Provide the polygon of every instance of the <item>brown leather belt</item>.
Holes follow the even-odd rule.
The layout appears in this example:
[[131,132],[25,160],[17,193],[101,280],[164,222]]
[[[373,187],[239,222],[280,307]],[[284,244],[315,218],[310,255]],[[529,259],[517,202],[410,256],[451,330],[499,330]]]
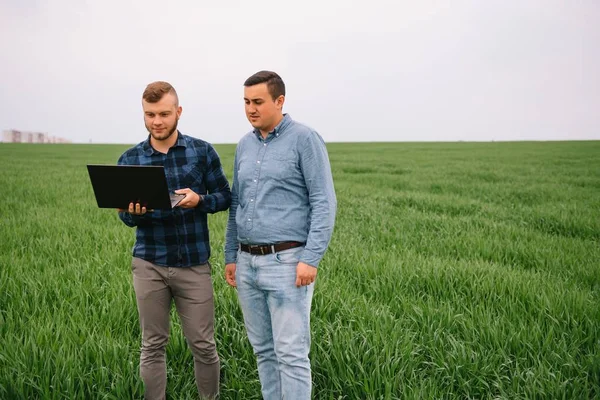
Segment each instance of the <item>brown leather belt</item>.
[[285,250],[293,248],[300,247],[305,245],[305,243],[291,241],[273,244],[253,245],[240,244],[240,249],[245,252],[249,253],[253,255],[265,255],[279,252]]

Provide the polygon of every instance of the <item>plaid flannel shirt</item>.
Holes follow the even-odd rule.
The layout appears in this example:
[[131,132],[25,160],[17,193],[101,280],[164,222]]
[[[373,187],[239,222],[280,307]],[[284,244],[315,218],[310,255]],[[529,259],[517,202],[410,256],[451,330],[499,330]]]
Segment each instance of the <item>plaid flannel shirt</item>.
[[136,241],[132,251],[134,256],[162,266],[175,267],[187,267],[206,263],[210,257],[209,231],[207,221],[207,213],[214,213],[228,209],[231,201],[230,187],[224,174],[218,154],[209,143],[177,132],[179,139],[166,155],[157,151],[150,145],[150,138],[127,150],[118,160],[119,165],[155,165],[164,166],[169,192],[188,187],[200,196],[201,200],[195,209],[187,209],[176,207],[170,210],[155,210],[140,216],[133,215],[127,212],[119,212],[119,217],[127,226],[136,227]]

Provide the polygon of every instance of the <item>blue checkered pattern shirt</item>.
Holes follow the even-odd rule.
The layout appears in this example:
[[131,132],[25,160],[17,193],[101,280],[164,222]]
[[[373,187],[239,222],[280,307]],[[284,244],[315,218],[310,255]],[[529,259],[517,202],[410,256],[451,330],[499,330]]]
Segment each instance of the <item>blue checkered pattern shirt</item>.
[[210,144],[204,141],[178,133],[178,139],[174,146],[170,148],[167,154],[160,153],[151,146],[149,138],[128,150],[118,160],[119,165],[155,165],[164,166],[169,192],[179,189],[189,188],[201,196],[201,201],[195,209],[186,209],[176,207],[171,210],[154,210],[139,217],[126,212],[119,212],[120,219],[129,227],[137,227],[135,244],[133,248],[133,255],[158,265],[172,267],[187,267],[206,263],[210,257],[209,231],[207,221],[207,214],[227,210],[231,201],[230,187],[224,174],[218,154]]

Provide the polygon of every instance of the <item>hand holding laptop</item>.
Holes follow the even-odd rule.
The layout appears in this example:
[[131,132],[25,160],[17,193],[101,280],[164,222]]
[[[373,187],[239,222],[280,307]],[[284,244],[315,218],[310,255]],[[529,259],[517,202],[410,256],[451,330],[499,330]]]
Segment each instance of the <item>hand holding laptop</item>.
[[[202,201],[202,197],[189,188],[181,189],[175,191],[175,195],[178,195],[178,197],[184,197],[178,202],[177,206],[184,208],[194,208]],[[128,209],[118,209],[118,211],[126,211],[133,215],[143,215],[147,212],[150,212],[154,210],[147,210],[145,206],[143,206],[139,203],[135,203],[131,202]]]
[[179,207],[186,208],[194,208],[202,201],[202,197],[189,188],[175,190],[174,194],[181,195],[186,195],[178,204]]
[[142,215],[146,213],[147,211],[150,212],[155,210],[147,210],[145,206],[141,206],[141,204],[140,203],[136,203],[134,204],[133,202],[129,204],[129,208],[128,209],[124,209],[118,208],[118,212],[128,212],[133,215]]

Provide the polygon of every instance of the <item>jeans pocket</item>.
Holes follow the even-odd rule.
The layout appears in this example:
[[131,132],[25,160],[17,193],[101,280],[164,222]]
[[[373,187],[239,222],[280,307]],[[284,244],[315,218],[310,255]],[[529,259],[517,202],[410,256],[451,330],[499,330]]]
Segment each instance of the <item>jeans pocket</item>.
[[281,264],[296,264],[299,262],[299,258],[301,253],[302,247],[298,247],[300,248],[295,248],[282,251],[275,254],[275,261]]

